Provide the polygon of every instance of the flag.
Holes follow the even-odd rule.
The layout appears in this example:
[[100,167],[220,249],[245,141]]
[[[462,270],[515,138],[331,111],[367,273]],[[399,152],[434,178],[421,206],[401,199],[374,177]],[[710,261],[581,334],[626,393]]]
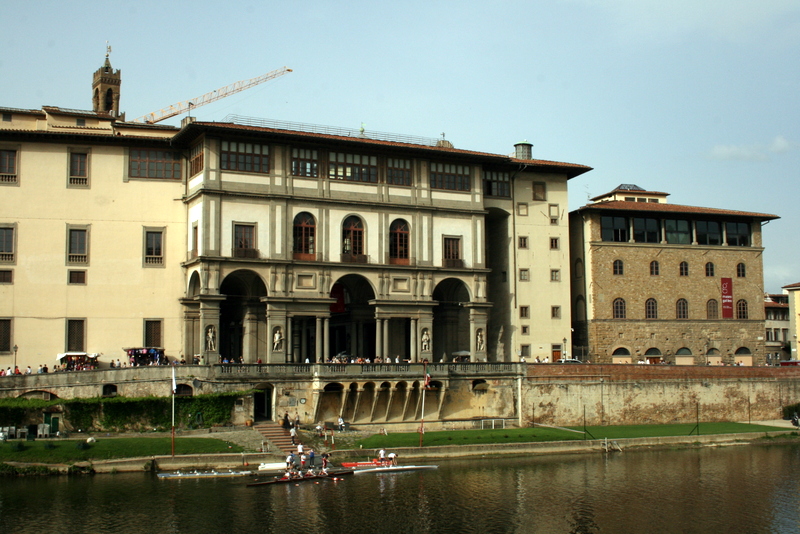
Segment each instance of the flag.
[[173,395],[176,394],[176,389],[177,391],[175,372],[175,368],[173,365],[172,370],[172,393]]

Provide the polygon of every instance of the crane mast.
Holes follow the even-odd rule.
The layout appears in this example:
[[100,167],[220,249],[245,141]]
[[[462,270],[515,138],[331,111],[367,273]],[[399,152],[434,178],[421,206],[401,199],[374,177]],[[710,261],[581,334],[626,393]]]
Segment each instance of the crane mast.
[[134,122],[153,124],[169,118],[189,111],[194,108],[208,104],[249,88],[279,77],[289,72],[293,72],[291,68],[283,67],[258,77],[247,80],[238,81],[190,100],[185,100],[162,109],[145,115],[134,120]]

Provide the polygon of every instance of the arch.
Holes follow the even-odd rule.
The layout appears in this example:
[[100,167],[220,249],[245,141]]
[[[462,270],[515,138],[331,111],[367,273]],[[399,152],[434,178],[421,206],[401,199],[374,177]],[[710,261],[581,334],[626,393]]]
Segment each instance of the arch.
[[[259,357],[258,350],[266,351],[266,346],[249,345],[245,347],[246,328],[245,323],[245,317],[250,316],[255,317],[256,321],[249,324],[266,324],[266,311],[260,300],[268,294],[266,285],[262,279],[256,272],[246,269],[241,269],[232,272],[225,276],[220,285],[219,294],[225,296],[225,300],[220,303],[220,318],[217,342],[217,349],[221,357],[226,358],[232,362],[244,362],[245,355],[252,364]],[[252,340],[257,336],[248,336]],[[261,355],[266,357],[265,353]]]
[[747,301],[743,299],[739,299],[736,304],[736,311],[737,319],[741,320],[745,320],[749,318],[748,305]]
[[712,356],[719,355],[720,353],[719,349],[712,347],[708,349],[706,353],[707,355]]
[[676,305],[676,319],[688,319],[689,314],[688,307],[688,301],[682,298],[677,300]]
[[389,256],[390,264],[408,265],[410,256],[410,228],[408,222],[403,219],[396,219],[390,224],[389,235]]
[[582,258],[577,258],[575,261],[574,272],[575,278],[582,278],[584,275],[584,263]]
[[613,351],[612,356],[630,356],[631,354],[630,350],[624,347],[619,347]]
[[351,258],[347,260],[343,257],[342,261],[352,261],[354,258],[365,255],[365,250],[364,245],[365,241],[364,236],[365,230],[363,221],[360,216],[352,215],[345,218],[342,224],[342,231],[341,252],[343,256],[350,256]]
[[736,355],[750,355],[752,354],[751,350],[747,347],[740,347],[736,349],[735,354]]
[[194,270],[190,275],[189,280],[187,287],[186,296],[189,298],[194,297],[200,294],[202,289],[202,285],[199,272]]
[[573,308],[573,316],[574,320],[579,321],[586,321],[586,301],[584,295],[578,295],[575,300],[575,304]]
[[102,397],[115,397],[118,393],[118,389],[117,385],[113,384],[104,384],[102,388]]
[[624,264],[622,260],[618,259],[613,261],[613,266],[613,270],[612,268],[613,275],[624,275]]
[[618,298],[613,301],[613,319],[626,319],[626,304],[625,300],[621,298]]
[[488,391],[489,385],[485,379],[476,379],[472,381],[472,388],[471,388],[473,392],[483,392]]
[[645,352],[645,356],[659,356],[663,353],[658,348],[652,347]]
[[656,299],[652,298],[648,298],[645,303],[645,319],[658,319],[658,307]]
[[352,357],[363,358],[373,358],[375,354],[376,332],[375,309],[371,301],[375,300],[376,290],[370,280],[360,274],[347,274],[336,280],[331,288],[330,297],[336,300],[330,305],[329,340],[329,355],[335,355],[343,353]]
[[316,220],[313,215],[307,212],[300,212],[295,217],[293,221],[293,255],[294,259],[312,261],[316,259],[316,252],[317,248],[316,237]]
[[676,355],[692,355],[692,350],[686,347],[681,347],[683,348],[679,348],[676,352]]
[[114,110],[114,105],[113,103],[114,99],[114,95],[113,91],[110,87],[105,94],[103,111],[109,112]]
[[[432,293],[433,301],[437,303],[433,310],[433,324],[432,349],[433,361],[446,360],[448,355],[457,352],[470,350],[470,335],[463,335],[470,332],[470,321],[469,308],[463,305],[472,301],[469,287],[461,280],[454,278],[446,278],[437,284]],[[487,355],[491,353],[487,349]]]
[[181,396],[188,397],[193,396],[193,389],[191,385],[185,384],[176,384],[176,391],[175,396]]

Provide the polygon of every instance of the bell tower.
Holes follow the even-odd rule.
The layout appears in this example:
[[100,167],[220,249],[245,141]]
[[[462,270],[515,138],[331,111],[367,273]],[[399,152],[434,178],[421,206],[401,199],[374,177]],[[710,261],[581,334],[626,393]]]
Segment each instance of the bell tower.
[[106,55],[104,65],[97,70],[94,74],[92,87],[93,93],[93,111],[98,112],[105,112],[115,117],[120,116],[119,107],[121,79],[121,70],[113,70],[109,58],[111,47],[107,45]]

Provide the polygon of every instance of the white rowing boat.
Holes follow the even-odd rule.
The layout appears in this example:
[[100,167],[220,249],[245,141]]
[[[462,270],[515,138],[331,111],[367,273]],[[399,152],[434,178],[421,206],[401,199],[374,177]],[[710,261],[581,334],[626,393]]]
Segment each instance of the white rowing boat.
[[360,469],[355,469],[354,474],[356,475],[368,473],[387,473],[407,471],[437,469],[439,465],[403,465],[399,466],[384,466],[372,468]]

